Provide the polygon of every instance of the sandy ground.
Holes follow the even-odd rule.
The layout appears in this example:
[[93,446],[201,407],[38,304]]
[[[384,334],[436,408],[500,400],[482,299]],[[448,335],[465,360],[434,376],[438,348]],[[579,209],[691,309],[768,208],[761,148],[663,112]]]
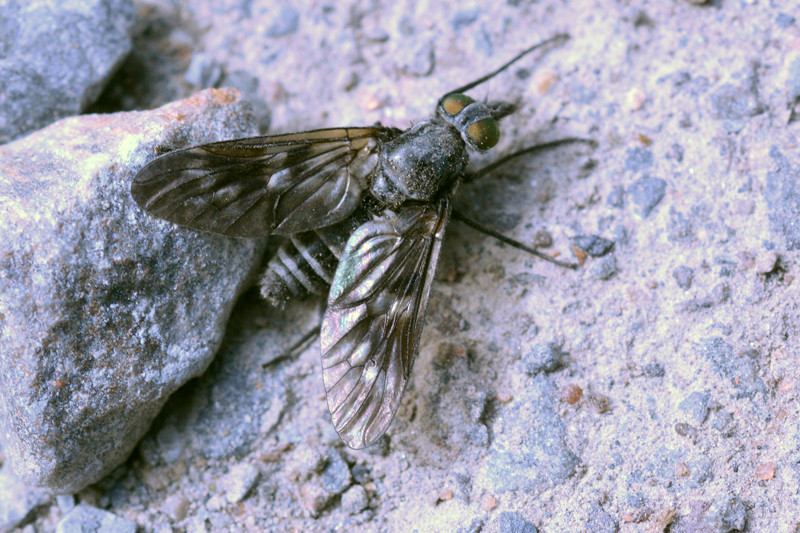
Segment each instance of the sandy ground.
[[[232,316],[222,350],[207,373],[174,395],[130,461],[77,498],[139,523],[143,531],[427,531],[654,532],[797,531],[800,446],[797,405],[798,347],[797,267],[800,247],[796,101],[800,93],[800,26],[796,2],[723,0],[700,5],[681,0],[636,4],[607,1],[510,1],[492,6],[467,2],[272,3],[240,1],[139,4],[141,35],[132,56],[96,108],[103,111],[152,107],[208,86],[237,86],[252,102],[263,131],[273,133],[372,123],[401,127],[430,114],[440,95],[491,70],[526,47],[564,31],[571,40],[527,59],[471,94],[518,103],[518,111],[503,121],[499,147],[474,159],[477,166],[526,146],[571,136],[595,139],[598,147],[566,146],[507,165],[461,192],[456,208],[524,243],[534,243],[544,230],[554,240],[547,252],[570,260],[577,241],[587,253],[575,272],[543,262],[451,221],[412,381],[386,440],[368,451],[350,451],[339,442],[329,422],[316,345],[305,346],[295,358],[272,361],[318,322],[324,301],[291,302],[285,309],[271,309],[252,292],[243,297]],[[63,511],[54,503],[40,511],[32,527],[51,532]],[[595,258],[587,234],[613,241],[613,250]]]

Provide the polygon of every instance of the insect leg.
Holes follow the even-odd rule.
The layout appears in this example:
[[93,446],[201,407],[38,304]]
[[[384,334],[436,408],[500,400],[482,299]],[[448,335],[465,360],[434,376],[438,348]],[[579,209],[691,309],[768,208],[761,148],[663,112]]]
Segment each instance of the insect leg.
[[463,183],[471,183],[490,173],[499,167],[515,159],[524,155],[534,154],[549,149],[568,144],[577,143],[581,143],[586,144],[593,148],[597,147],[597,141],[589,139],[570,137],[528,147],[502,157],[496,161],[482,168],[475,172],[465,175],[463,179]]
[[270,360],[262,365],[263,369],[276,363],[295,356],[302,352],[311,342],[319,336],[321,328],[320,324],[305,334],[302,338],[280,355]]
[[542,259],[564,268],[577,269],[579,265],[578,264],[563,262],[555,259],[533,248],[531,248],[519,242],[497,232],[473,220],[468,218],[459,212],[454,210],[451,215],[454,220],[458,220],[479,231],[511,246],[531,254]]

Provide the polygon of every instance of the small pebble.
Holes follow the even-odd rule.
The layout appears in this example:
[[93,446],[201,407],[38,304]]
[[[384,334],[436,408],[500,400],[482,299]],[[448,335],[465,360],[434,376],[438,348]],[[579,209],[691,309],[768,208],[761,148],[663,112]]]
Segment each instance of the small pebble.
[[552,343],[537,343],[523,356],[522,361],[524,367],[524,371],[530,376],[534,376],[540,373],[552,371],[558,366],[562,358],[562,354],[558,347]]
[[755,267],[757,273],[765,274],[773,271],[777,265],[778,255],[775,251],[766,251],[759,254],[756,258]]
[[760,465],[756,468],[755,473],[756,477],[760,480],[765,481],[772,479],[774,476],[775,471],[773,462],[768,462]]
[[481,497],[481,504],[485,511],[490,511],[497,507],[498,503],[497,498],[492,495],[487,493]]
[[81,503],[75,507],[66,515],[59,522],[56,528],[56,533],[67,533],[89,531],[106,531],[116,533],[136,533],[137,527],[136,523],[115,515],[112,513]]
[[533,247],[543,247],[545,248],[551,246],[553,242],[553,239],[551,235],[547,230],[543,229],[539,229],[534,236],[532,243]]
[[568,403],[572,405],[578,403],[581,399],[583,394],[583,390],[579,386],[574,384],[570,384],[562,390],[562,398]]
[[357,514],[367,507],[369,500],[365,490],[361,485],[354,485],[341,495],[341,503],[343,511],[350,515],[355,515]]
[[301,490],[301,495],[305,506],[311,516],[316,517],[328,506],[331,501],[333,496],[320,486],[312,483],[310,483],[303,486]]
[[226,498],[228,502],[235,503],[244,499],[247,494],[255,485],[260,473],[256,467],[248,463],[241,463],[232,467],[222,482],[222,486],[226,491]]
[[68,513],[75,505],[75,497],[71,494],[64,495],[58,495],[56,498],[56,502],[58,507],[62,514]]
[[627,93],[626,98],[626,104],[629,110],[636,111],[642,108],[646,100],[646,95],[641,89],[637,88],[633,88]]
[[538,72],[534,75],[533,82],[539,94],[542,95],[546,94],[555,83],[559,80],[559,76],[554,70],[544,69]]
[[172,494],[166,498],[160,509],[162,513],[166,514],[174,522],[179,522],[186,518],[189,505],[188,499],[181,494]]

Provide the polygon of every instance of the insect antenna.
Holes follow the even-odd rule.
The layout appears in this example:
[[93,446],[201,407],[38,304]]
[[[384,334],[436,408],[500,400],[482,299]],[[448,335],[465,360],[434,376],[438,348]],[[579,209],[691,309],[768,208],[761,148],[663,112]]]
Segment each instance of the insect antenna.
[[570,263],[557,260],[533,248],[527,246],[491,229],[469,218],[457,211],[453,210],[450,216],[455,220],[461,221],[474,229],[494,238],[511,246],[531,254],[539,258],[554,264],[558,266],[575,270],[579,265],[575,263]]
[[546,46],[550,44],[566,41],[570,38],[569,34],[564,33],[558,34],[551,38],[541,42],[523,51],[506,63],[494,71],[478,79],[463,86],[448,92],[442,98],[450,94],[457,93],[463,93],[487,81],[508,68],[513,64],[528,54],[538,49]]

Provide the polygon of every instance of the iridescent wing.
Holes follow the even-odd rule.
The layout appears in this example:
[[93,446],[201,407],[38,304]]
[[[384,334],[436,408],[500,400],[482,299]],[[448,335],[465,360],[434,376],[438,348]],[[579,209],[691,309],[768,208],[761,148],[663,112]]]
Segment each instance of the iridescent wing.
[[344,219],[359,205],[362,191],[368,187],[367,177],[377,163],[381,143],[397,135],[398,130],[377,126],[362,128],[339,128],[280,135],[249,138],[213,143],[167,153],[146,165],[135,177],[130,191],[138,204],[151,215],[194,229],[240,237],[262,237],[274,233],[289,234],[327,226]]
[[374,443],[387,429],[395,415],[417,354],[421,332],[444,231],[450,212],[450,200],[446,197],[432,205],[404,207],[397,213],[387,210],[385,214],[360,226],[349,239],[331,287],[327,310],[321,327],[321,348],[324,384],[334,427],[344,442],[352,448],[359,449]]

